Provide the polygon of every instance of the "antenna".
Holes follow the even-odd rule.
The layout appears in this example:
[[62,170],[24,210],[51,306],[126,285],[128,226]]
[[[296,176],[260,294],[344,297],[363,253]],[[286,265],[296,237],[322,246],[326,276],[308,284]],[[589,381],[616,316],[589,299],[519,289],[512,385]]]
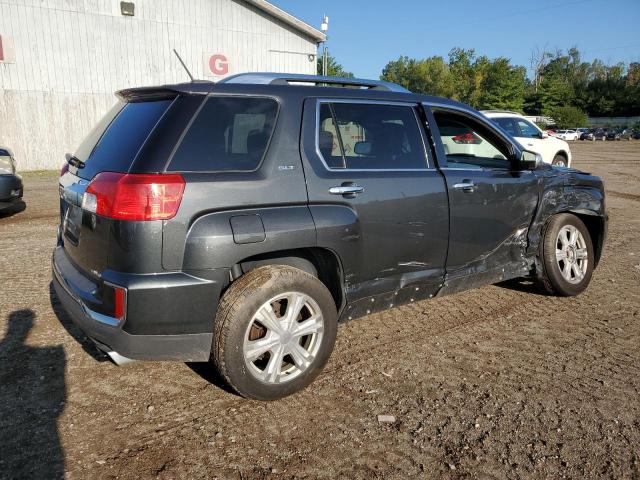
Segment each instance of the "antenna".
[[192,82],[196,81],[187,67],[185,63],[180,56],[176,50],[177,49],[173,49],[173,51],[178,59],[190,78],[191,83]]

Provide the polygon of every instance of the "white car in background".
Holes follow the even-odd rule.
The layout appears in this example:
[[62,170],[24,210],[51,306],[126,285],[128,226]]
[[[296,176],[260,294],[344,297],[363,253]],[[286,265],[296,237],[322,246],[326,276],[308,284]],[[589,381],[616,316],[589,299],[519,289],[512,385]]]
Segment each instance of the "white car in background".
[[550,136],[520,114],[515,112],[491,110],[486,110],[481,112],[504,130],[515,138],[525,149],[532,151],[541,155],[544,162],[552,165],[566,167],[570,167],[572,157],[568,143],[564,140],[555,136]]
[[556,133],[556,137],[560,138],[568,142],[569,141],[574,141],[578,140],[579,135],[577,131],[572,129],[569,129],[565,130],[557,130]]

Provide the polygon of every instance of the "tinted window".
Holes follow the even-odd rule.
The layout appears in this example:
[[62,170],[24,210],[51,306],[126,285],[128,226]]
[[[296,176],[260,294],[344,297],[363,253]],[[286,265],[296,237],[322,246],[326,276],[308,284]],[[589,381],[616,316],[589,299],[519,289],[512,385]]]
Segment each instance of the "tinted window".
[[320,126],[318,142],[319,149],[326,163],[329,168],[343,168],[346,166],[339,143],[339,139],[337,133],[338,130],[335,124],[330,104],[326,103],[322,103],[320,109]]
[[540,138],[540,132],[534,125],[527,121],[523,119],[517,119],[517,123],[520,133],[518,136],[522,137],[531,138]]
[[365,169],[415,169],[426,168],[426,158],[418,123],[412,107],[375,104],[323,103],[320,110],[320,120],[318,140],[318,148],[328,166],[332,168]]
[[519,133],[520,133],[513,119],[506,117],[501,117],[491,119],[498,125],[511,135],[515,137],[516,136],[520,136]]
[[251,171],[258,167],[264,154],[275,124],[278,106],[274,99],[238,97],[210,97],[187,132],[171,162],[169,170],[174,171]]
[[77,149],[75,156],[85,163],[85,167],[78,170],[78,176],[87,179],[91,179],[98,173],[103,171],[124,172],[128,171],[142,145],[162,115],[170,105],[172,100],[160,100],[143,102],[129,103],[118,102],[103,118],[94,128]]
[[510,163],[508,159],[508,147],[502,142],[484,125],[466,116],[449,112],[435,111],[434,115],[449,167],[458,168],[510,168]]

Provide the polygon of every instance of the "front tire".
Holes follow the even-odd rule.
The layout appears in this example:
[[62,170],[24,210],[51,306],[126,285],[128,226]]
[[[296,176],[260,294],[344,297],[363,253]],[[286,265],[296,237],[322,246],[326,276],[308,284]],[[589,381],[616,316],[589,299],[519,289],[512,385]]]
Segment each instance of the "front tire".
[[552,162],[554,166],[566,167],[567,165],[567,160],[563,155],[557,154],[554,158]]
[[586,289],[591,279],[594,266],[594,252],[591,238],[587,228],[579,218],[572,214],[564,213],[553,216],[549,221],[546,228],[541,246],[540,259],[542,270],[538,275],[541,287],[548,293],[561,296],[573,296],[577,295]]
[[311,383],[323,369],[333,349],[337,331],[337,313],[334,300],[325,285],[312,275],[293,267],[269,265],[252,270],[231,284],[223,296],[215,319],[213,341],[210,362],[220,375],[233,390],[243,397],[260,400],[275,400],[297,392]]

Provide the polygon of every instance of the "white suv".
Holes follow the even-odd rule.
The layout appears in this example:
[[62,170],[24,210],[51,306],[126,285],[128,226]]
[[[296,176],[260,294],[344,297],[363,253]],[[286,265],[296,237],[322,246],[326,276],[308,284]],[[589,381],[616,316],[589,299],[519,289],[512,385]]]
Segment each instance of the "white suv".
[[568,167],[571,165],[571,152],[567,142],[557,137],[550,136],[520,114],[513,112],[503,111],[487,110],[481,112],[487,117],[516,139],[525,149],[536,152],[542,156],[544,162],[557,166]]

